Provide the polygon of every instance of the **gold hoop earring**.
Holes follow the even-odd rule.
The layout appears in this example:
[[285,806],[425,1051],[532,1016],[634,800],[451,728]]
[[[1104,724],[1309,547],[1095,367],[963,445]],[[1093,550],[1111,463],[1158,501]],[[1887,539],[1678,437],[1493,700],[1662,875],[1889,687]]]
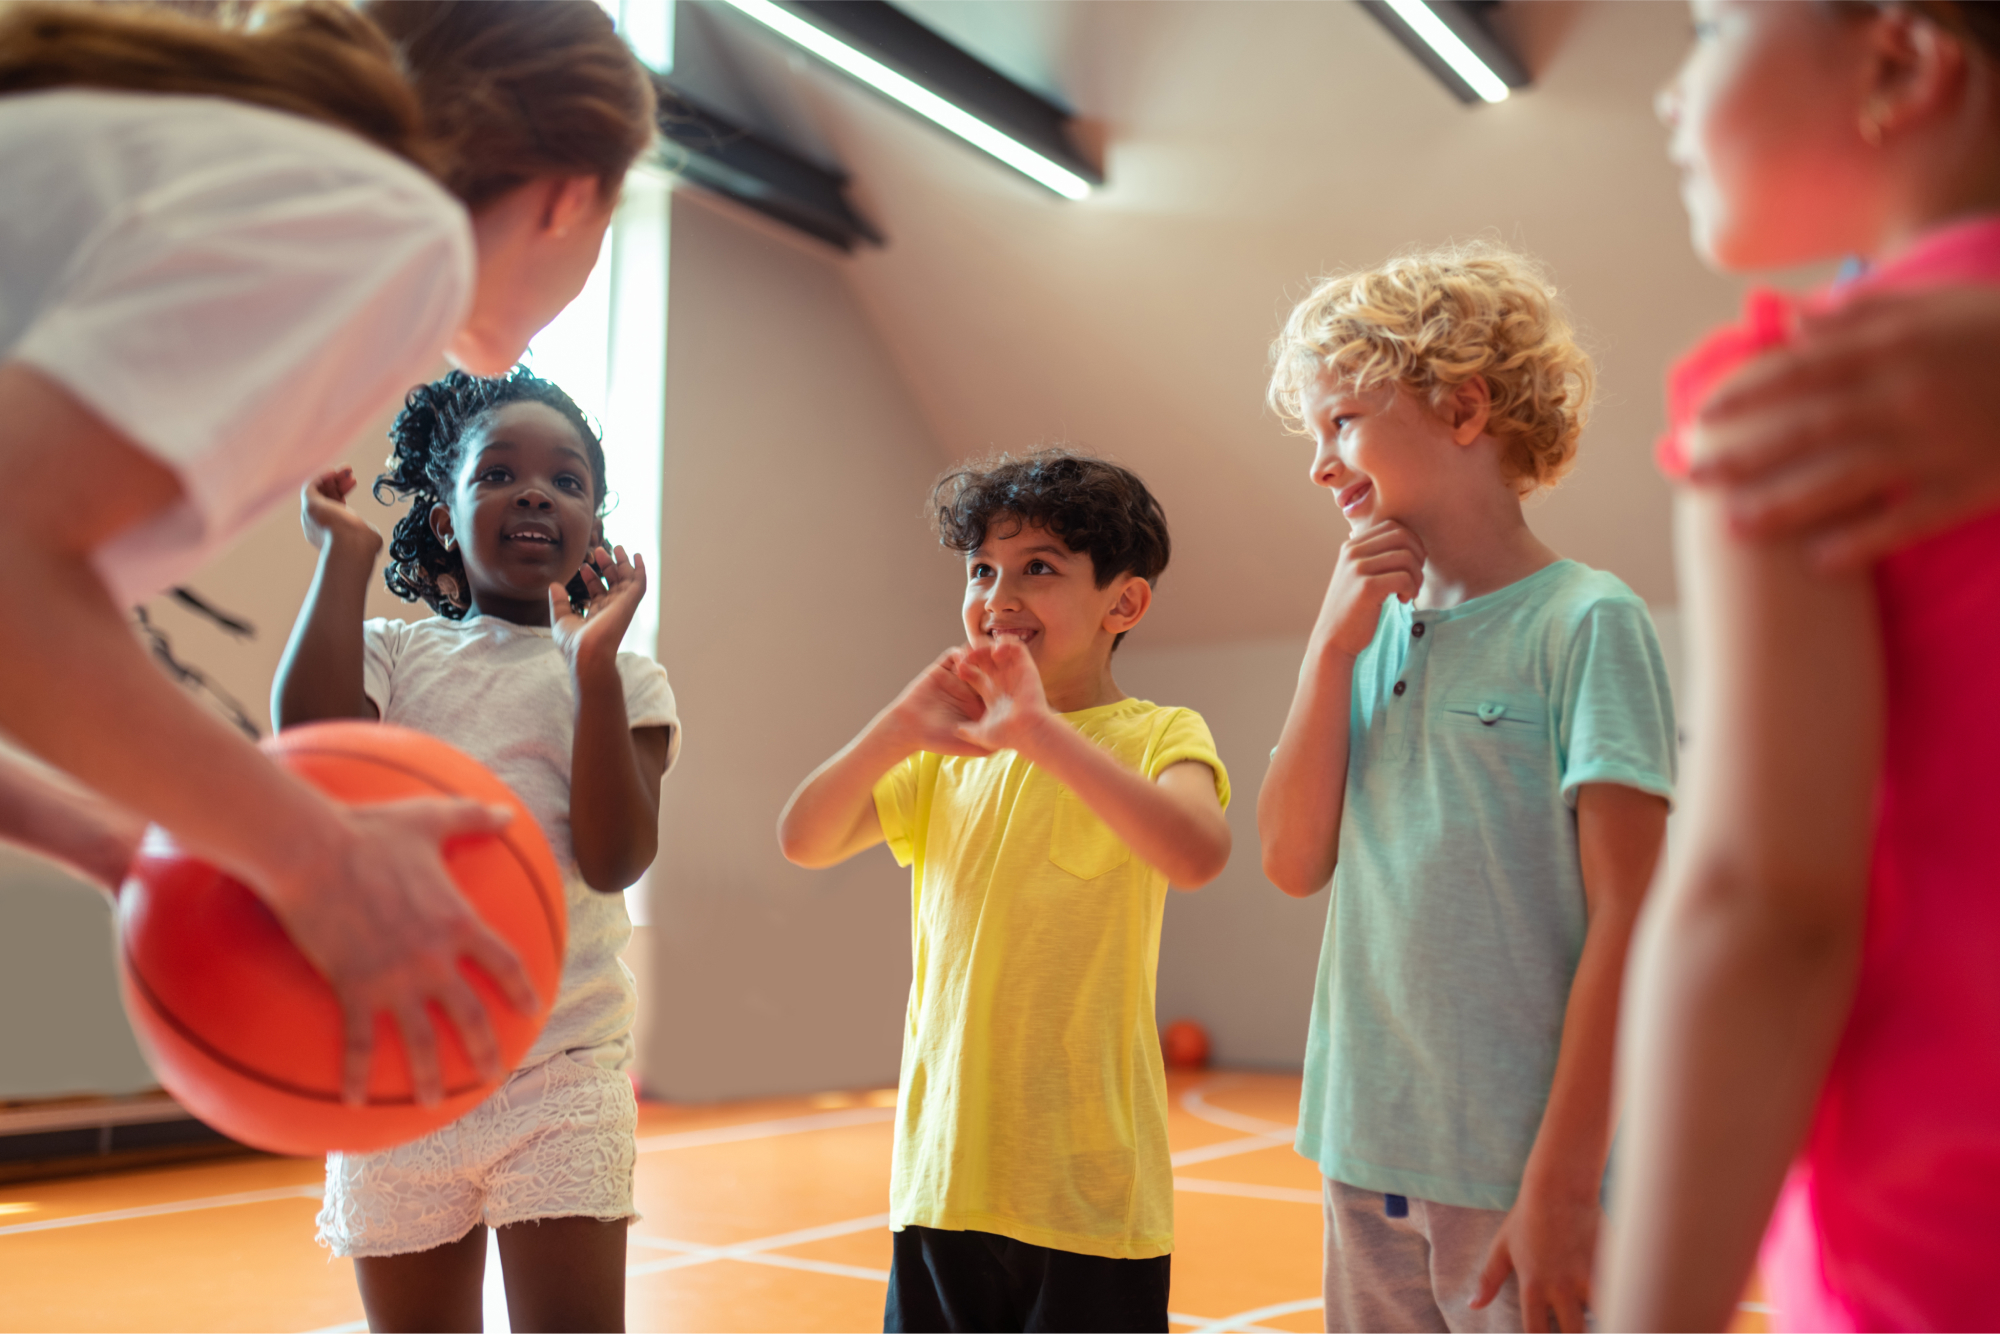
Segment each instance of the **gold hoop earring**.
[[1880,148],[1884,140],[1884,123],[1887,113],[1883,100],[1878,96],[1871,96],[1859,121],[1858,128],[1862,141],[1872,148]]

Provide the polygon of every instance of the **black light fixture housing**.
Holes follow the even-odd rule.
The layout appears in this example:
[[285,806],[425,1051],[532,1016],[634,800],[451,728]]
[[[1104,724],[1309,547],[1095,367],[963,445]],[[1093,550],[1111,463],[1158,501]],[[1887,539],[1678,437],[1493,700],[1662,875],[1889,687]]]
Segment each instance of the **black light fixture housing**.
[[[1530,72],[1492,21],[1504,0],[1359,0],[1363,8],[1385,28],[1461,102],[1471,104],[1504,100],[1508,92],[1531,86]],[[1426,9],[1477,63],[1474,68],[1466,68],[1455,52],[1441,50],[1419,27]]]
[[1015,82],[884,0],[717,0],[753,22],[1064,198],[1080,202],[1103,183],[1103,175],[1070,138],[1071,118],[1067,110]]
[[814,163],[786,147],[704,105],[655,76],[659,107],[658,122],[662,135],[680,151],[669,154],[668,166],[683,179],[849,253],[862,244],[883,245],[883,237],[852,205],[845,192],[849,177]]
[[1097,186],[1105,183],[1103,173],[1078,148],[1072,137],[1070,111],[1017,83],[885,0],[787,0],[787,6],[931,91]]

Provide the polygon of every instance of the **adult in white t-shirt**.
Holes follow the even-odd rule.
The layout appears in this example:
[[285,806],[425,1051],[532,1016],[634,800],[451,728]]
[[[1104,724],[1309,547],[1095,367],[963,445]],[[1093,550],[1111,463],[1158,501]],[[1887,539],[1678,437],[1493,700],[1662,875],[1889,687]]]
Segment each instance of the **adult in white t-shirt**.
[[[404,1032],[420,1097],[441,1090],[428,1004],[455,1022],[476,1062],[498,1073],[490,1026],[456,961],[475,961],[523,1008],[535,1002],[520,963],[451,886],[437,848],[446,836],[495,828],[501,816],[475,803],[440,800],[348,811],[287,774],[168,681],[137,646],[126,608],[181,579],[325,465],[447,353],[475,373],[500,373],[581,287],[598,254],[621,176],[651,134],[651,85],[595,6],[483,6],[432,0],[399,8],[398,22],[451,42],[391,50],[382,34],[355,17],[308,9],[240,37],[178,16],[62,6],[0,23],[0,486],[12,511],[0,529],[0,619],[13,630],[0,664],[0,731],[98,795],[63,786],[14,761],[0,760],[0,832],[116,885],[146,819],[255,887],[337,990],[347,1016],[346,1092],[360,1095],[376,1012],[389,1011]],[[74,86],[13,93],[58,62],[30,42],[61,41],[63,26],[94,25],[146,48],[139,85],[156,89],[159,58],[185,61],[187,87],[222,89],[208,97],[119,90],[119,73],[88,64]],[[374,123],[402,118],[422,130],[449,114],[462,144],[468,128],[525,144],[518,181],[438,150],[434,176],[355,130],[352,106],[375,96]],[[628,149],[565,162],[560,135],[542,135],[534,117],[565,99],[602,111],[606,83],[622,98]],[[483,78],[504,79],[510,39],[533,77],[490,105],[457,95],[442,65],[476,49]],[[339,87],[314,51],[351,61],[388,90]],[[291,71],[250,76],[240,98],[225,85],[262,52]],[[575,34],[576,62],[548,62],[551,20]],[[315,30],[289,49],[286,24]],[[399,93],[396,54],[412,74]]]

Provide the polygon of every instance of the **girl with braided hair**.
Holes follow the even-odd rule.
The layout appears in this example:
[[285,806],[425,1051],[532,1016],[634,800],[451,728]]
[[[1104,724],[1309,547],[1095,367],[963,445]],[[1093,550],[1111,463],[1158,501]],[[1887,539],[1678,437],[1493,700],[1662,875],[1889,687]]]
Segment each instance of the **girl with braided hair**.
[[595,262],[624,174],[655,134],[651,77],[591,0],[403,0],[360,8],[310,0],[273,7],[242,29],[157,6],[16,3],[0,9],[0,482],[14,495],[64,498],[29,507],[0,533],[0,619],[34,628],[0,656],[0,732],[90,789],[82,793],[0,756],[0,835],[50,854],[115,890],[145,822],[155,821],[256,890],[332,986],[345,1012],[344,1093],[361,1097],[379,1013],[400,1024],[419,1098],[441,1097],[433,1008],[456,1027],[475,1066],[498,1074],[492,1027],[460,964],[476,963],[518,1007],[535,1008],[521,963],[457,894],[438,854],[443,838],[492,829],[501,816],[471,801],[427,801],[349,811],[279,769],[155,670],[130,633],[124,610],[183,578],[341,452],[355,433],[447,354],[475,372],[500,373],[580,288]]
[[665,671],[648,657],[618,649],[647,583],[643,559],[603,545],[601,515],[607,491],[603,447],[586,418],[561,389],[519,368],[500,378],[453,373],[411,391],[391,433],[396,449],[375,488],[411,501],[389,542],[388,587],[435,613],[422,621],[362,620],[366,587],[383,539],[344,502],[357,483],[350,469],[327,473],[303,489],[303,529],[321,557],[274,687],[273,716],[280,727],[333,718],[377,719],[433,734],[486,763],[535,814],[565,870],[570,935],[563,979],[546,1030],[499,1092],[458,1122],[393,1151],[329,1157],[320,1240],[352,1258],[372,1329],[477,1329],[486,1227],[496,1228],[515,1329],[622,1329],[625,1234],[631,1207],[636,1107],[628,1077],[635,989],[618,955],[632,933],[620,891],[637,880],[656,853],[660,780],[678,752],[679,728]]

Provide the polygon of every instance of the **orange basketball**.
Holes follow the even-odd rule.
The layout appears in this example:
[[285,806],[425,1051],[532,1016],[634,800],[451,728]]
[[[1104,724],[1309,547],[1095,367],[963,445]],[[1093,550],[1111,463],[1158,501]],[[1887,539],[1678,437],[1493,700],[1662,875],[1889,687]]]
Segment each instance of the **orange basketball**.
[[[157,826],[149,833],[118,898],[120,977],[127,1013],[160,1081],[188,1111],[234,1139],[269,1151],[302,1155],[370,1151],[406,1142],[460,1117],[492,1093],[500,1081],[480,1080],[453,1026],[433,1007],[446,1097],[437,1107],[416,1103],[401,1033],[386,1014],[378,1015],[366,1104],[352,1107],[341,1102],[342,1013],[329,984],[296,947],[265,904],[243,884],[183,852]],[[289,729],[262,746],[275,761],[345,804],[359,806],[425,796],[461,796],[514,808],[515,817],[500,834],[453,839],[443,848],[450,875],[480,916],[518,953],[545,1007],[533,1016],[515,1011],[484,973],[463,960],[460,966],[489,1012],[505,1071],[514,1067],[540,1034],[560,980],[568,924],[562,875],[535,819],[505,785],[482,765],[440,740],[406,729],[374,723],[338,722]]]
[[1210,1054],[1210,1041],[1206,1029],[1195,1020],[1181,1019],[1168,1024],[1161,1035],[1164,1062],[1169,1067],[1185,1069],[1200,1069],[1207,1065]]

